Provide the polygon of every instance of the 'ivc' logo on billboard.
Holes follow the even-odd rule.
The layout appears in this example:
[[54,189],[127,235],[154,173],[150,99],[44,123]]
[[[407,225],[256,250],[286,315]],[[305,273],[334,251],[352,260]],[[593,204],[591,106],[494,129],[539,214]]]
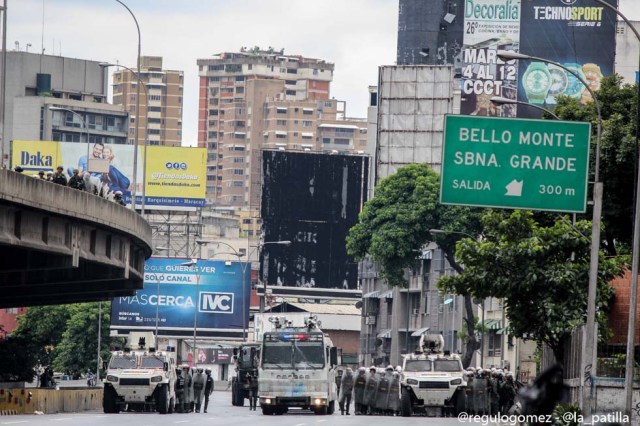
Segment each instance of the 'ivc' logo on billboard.
[[199,297],[199,311],[206,313],[216,313],[233,314],[233,303],[234,293],[200,292]]

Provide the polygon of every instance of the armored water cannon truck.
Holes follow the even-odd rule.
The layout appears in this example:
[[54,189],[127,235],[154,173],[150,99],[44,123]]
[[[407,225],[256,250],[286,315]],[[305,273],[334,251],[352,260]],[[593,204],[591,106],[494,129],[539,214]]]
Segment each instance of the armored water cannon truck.
[[457,414],[465,410],[466,402],[464,370],[459,356],[444,350],[444,340],[442,335],[436,334],[424,334],[420,338],[417,350],[412,354],[403,355],[403,376],[401,386],[401,415],[407,417],[417,413],[429,415],[443,415],[448,412]]
[[310,410],[317,414],[333,414],[338,397],[336,381],[337,367],[340,363],[340,351],[320,328],[321,324],[317,317],[313,316],[304,319],[304,326],[295,326],[286,317],[273,317],[269,318],[274,330],[263,333],[258,381],[258,392],[262,413],[266,415],[285,414],[291,407]]
[[103,406],[104,413],[116,413],[127,410],[144,411],[156,411],[162,414],[172,413],[175,405],[176,353],[174,348],[165,348],[168,350],[158,351],[153,333],[149,332],[131,332],[128,337],[126,346],[121,350],[112,351],[106,377],[104,381]]

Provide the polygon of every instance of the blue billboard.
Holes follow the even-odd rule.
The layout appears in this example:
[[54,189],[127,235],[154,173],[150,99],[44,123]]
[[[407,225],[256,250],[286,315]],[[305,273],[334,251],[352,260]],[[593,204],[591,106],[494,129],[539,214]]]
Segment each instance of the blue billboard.
[[243,334],[243,327],[248,327],[249,318],[250,270],[248,263],[197,259],[196,264],[192,264],[192,259],[152,257],[145,262],[144,287],[133,295],[113,299],[111,307],[111,329],[120,334],[126,334],[130,331],[155,331],[157,323],[158,334],[162,336],[185,337],[192,337],[197,326],[197,337],[208,337],[241,338]]

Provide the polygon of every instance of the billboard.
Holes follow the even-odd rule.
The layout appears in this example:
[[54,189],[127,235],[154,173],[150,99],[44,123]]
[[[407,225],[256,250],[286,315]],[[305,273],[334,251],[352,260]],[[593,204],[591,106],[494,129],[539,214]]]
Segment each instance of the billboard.
[[241,338],[243,334],[243,326],[248,327],[249,319],[250,268],[245,263],[197,259],[197,265],[187,266],[191,259],[153,257],[145,261],[144,286],[132,296],[119,297],[112,300],[111,311],[111,329],[123,334],[138,330],[154,331],[157,323],[160,335],[179,337],[193,336],[197,324],[197,335],[203,337],[212,337]]
[[[40,171],[54,171],[58,165],[62,165],[68,178],[76,167],[95,186],[105,183],[111,191],[122,191],[124,201],[128,204],[132,201],[133,183],[133,168],[134,146],[130,145],[104,144],[98,143],[89,145],[82,143],[43,141],[12,141],[12,167],[21,166],[27,173]],[[206,180],[206,148],[148,146],[146,166],[145,206],[154,209],[166,209],[202,206],[205,202]],[[144,163],[144,148],[140,147],[138,153],[137,184],[138,204],[141,203]],[[99,170],[98,166],[105,168]]]
[[292,247],[264,244],[261,256],[262,279],[277,293],[276,287],[292,287],[305,290],[316,289],[330,289],[353,290],[357,288],[357,263],[346,252],[345,238],[350,228],[357,223],[359,213],[366,198],[369,161],[368,157],[351,155],[337,155],[287,152],[283,151],[263,151],[262,173],[263,182],[261,216],[263,223],[263,241],[292,241]]
[[[486,116],[523,117],[539,117],[541,113],[538,109],[521,105],[506,105],[498,108],[490,102],[491,97],[500,96],[552,109],[559,95],[570,96],[584,103],[591,100],[589,93],[576,77],[562,68],[542,61],[504,61],[496,56],[497,50],[509,50],[557,62],[575,72],[588,83],[590,88],[595,91],[599,88],[602,77],[613,73],[615,48],[616,14],[594,0],[464,0],[464,33],[462,43],[461,87],[462,91],[461,114]],[[609,0],[611,5],[616,6],[616,0]]]

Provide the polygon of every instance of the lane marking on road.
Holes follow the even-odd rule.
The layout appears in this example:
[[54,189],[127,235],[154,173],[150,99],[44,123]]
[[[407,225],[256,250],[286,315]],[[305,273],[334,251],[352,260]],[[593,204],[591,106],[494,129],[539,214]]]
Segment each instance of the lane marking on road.
[[295,426],[304,426],[307,424],[305,423],[301,423],[294,425]]
[[325,422],[328,420],[324,419],[322,420],[318,420],[317,423],[320,423]]
[[24,420],[26,421],[14,421],[4,422],[0,423],[2,425],[8,425],[15,424],[28,423],[28,421]]
[[177,424],[182,423],[187,423],[191,421],[188,420],[183,420],[179,421],[174,422]]
[[72,418],[59,418],[55,419],[52,419],[52,421],[61,421],[72,420]]

